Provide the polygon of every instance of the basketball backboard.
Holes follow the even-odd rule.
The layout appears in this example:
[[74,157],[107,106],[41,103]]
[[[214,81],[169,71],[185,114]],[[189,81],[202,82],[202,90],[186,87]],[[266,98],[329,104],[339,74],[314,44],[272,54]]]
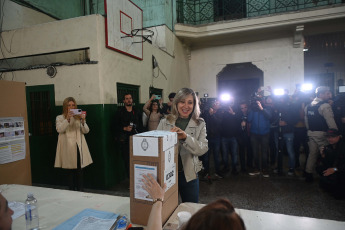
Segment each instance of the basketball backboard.
[[[135,4],[130,0],[105,0],[105,10],[106,16],[105,20],[106,32],[106,47],[138,59],[143,61],[143,40],[142,35],[143,31],[141,30],[143,27],[143,11]],[[133,36],[132,30],[136,31],[136,36]]]

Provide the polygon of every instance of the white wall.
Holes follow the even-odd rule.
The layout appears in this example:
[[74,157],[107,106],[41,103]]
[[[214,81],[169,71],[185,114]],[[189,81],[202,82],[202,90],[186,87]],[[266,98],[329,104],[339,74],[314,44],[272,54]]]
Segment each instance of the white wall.
[[[189,69],[187,56],[180,41],[172,34],[165,37],[173,46],[171,50],[172,55],[148,43],[144,43],[144,57],[143,62],[109,49],[105,48],[105,35],[104,18],[100,15],[92,15],[42,24],[11,31],[6,31],[2,33],[5,44],[12,47],[11,53],[5,51],[4,56],[7,58],[69,50],[73,49],[90,48],[90,59],[93,61],[98,61],[98,64],[93,64],[69,66],[57,66],[57,75],[52,79],[47,76],[46,69],[28,70],[2,74],[3,80],[10,80],[26,82],[28,86],[33,85],[37,85],[54,84],[56,104],[61,105],[63,100],[68,96],[74,96],[79,104],[92,104],[117,103],[116,86],[117,82],[136,85],[140,85],[140,102],[143,103],[148,99],[150,85],[164,90],[164,97],[166,102],[169,93],[183,87],[188,87],[190,83],[189,76]],[[161,72],[157,79],[152,77],[152,54],[157,58],[161,71],[166,75],[167,81],[163,76]],[[4,57],[0,54],[0,59]],[[157,76],[157,68],[155,73]]]
[[293,41],[292,37],[278,39],[254,42],[241,44],[213,47],[195,50],[192,50],[190,64],[191,87],[201,95],[208,93],[210,97],[217,97],[217,82],[216,75],[228,64],[233,64],[247,62],[251,62],[264,72],[264,86],[270,86],[273,88],[287,88],[292,93],[295,88],[295,84],[303,82],[304,76],[304,58],[302,48],[293,48]]
[[20,28],[47,22],[55,21],[56,19],[44,14],[31,9],[20,5],[9,0],[0,0],[1,7],[2,5],[3,7],[3,12],[1,12],[1,14],[3,13],[3,19],[2,30],[12,30]]

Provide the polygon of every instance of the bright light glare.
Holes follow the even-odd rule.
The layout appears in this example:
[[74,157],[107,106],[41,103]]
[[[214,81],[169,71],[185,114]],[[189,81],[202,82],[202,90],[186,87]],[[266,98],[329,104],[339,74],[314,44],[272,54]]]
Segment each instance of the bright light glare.
[[284,89],[275,89],[274,91],[274,95],[279,96],[284,95]]
[[221,93],[220,99],[225,102],[228,101],[230,101],[231,97],[230,94],[226,93],[222,94]]
[[310,83],[306,84],[302,84],[301,89],[301,91],[311,91],[312,89],[312,84],[308,84]]

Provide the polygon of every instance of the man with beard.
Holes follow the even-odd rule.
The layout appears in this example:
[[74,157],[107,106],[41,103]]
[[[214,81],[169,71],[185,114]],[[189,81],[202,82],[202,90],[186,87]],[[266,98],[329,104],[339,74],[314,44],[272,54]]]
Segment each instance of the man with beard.
[[127,175],[129,178],[129,140],[130,136],[135,134],[141,131],[142,124],[141,123],[141,114],[133,105],[133,101],[131,93],[126,93],[123,98],[124,107],[119,108],[117,113],[118,133],[118,137],[121,144],[121,149]]

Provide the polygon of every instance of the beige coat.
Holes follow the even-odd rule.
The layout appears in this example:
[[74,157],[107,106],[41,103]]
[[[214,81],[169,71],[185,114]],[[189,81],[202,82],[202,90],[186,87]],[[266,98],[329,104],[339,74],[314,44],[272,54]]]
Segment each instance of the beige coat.
[[[200,118],[199,125],[191,118],[185,130],[187,136],[186,140],[179,142],[179,153],[181,157],[184,172],[187,183],[188,182],[197,178],[197,174],[202,168],[202,164],[198,157],[204,154],[208,151],[208,141],[206,138],[207,134],[206,133],[206,126],[204,120]],[[171,123],[165,118],[161,120],[158,126],[157,130],[164,130],[168,131],[175,126],[175,122]]]
[[77,144],[79,149],[81,162],[81,169],[92,163],[92,159],[84,135],[89,132],[89,128],[85,122],[83,126],[78,119],[70,118],[70,124],[66,118],[62,115],[58,115],[56,119],[56,129],[59,134],[56,155],[55,163],[54,167],[60,167],[66,169],[77,169]]

